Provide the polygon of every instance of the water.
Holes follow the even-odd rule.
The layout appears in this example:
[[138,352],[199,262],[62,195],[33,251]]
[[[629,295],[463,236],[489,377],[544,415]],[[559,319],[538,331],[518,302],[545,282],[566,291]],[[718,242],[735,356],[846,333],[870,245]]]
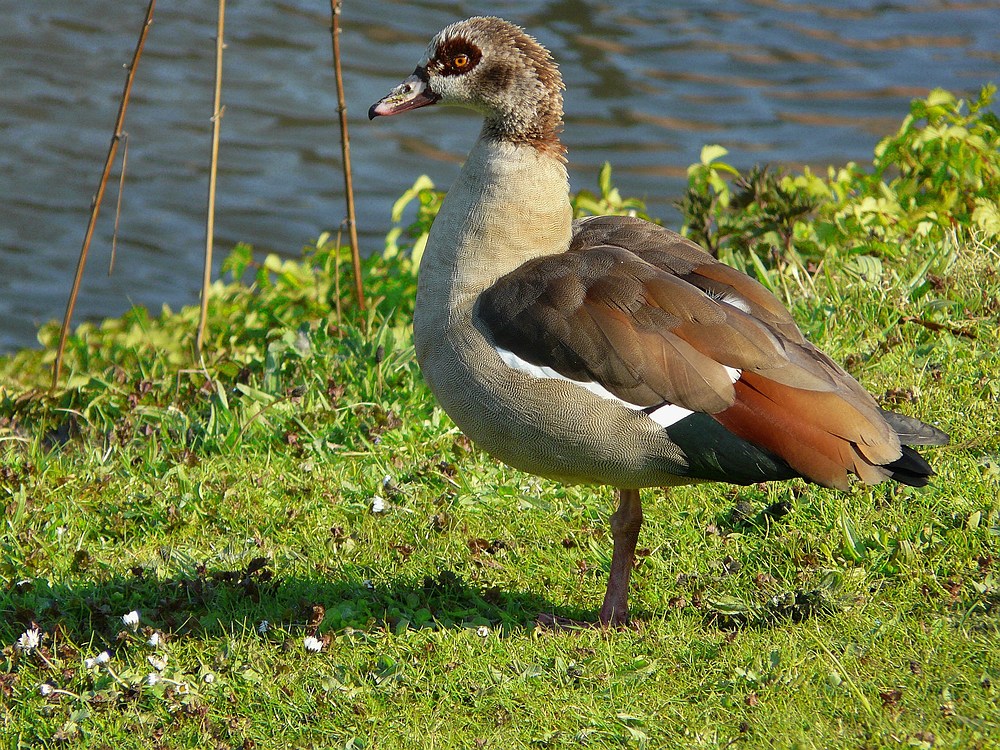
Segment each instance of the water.
[[[855,0],[836,4],[785,1],[495,0],[488,9],[527,27],[554,52],[566,79],[567,143],[574,188],[595,186],[598,166],[610,160],[622,193],[646,198],[652,214],[676,221],[671,205],[684,188],[684,172],[706,142],[724,144],[739,167],[765,162],[822,166],[869,159],[876,140],[898,126],[910,101],[937,85],[971,97],[1000,70],[1000,7],[992,0],[977,2]],[[35,344],[37,325],[62,315],[131,55],[145,9],[145,0],[23,3],[0,1],[0,196],[0,352]],[[345,216],[327,2],[238,0],[228,8],[215,251],[221,257],[238,241],[292,256],[324,230],[335,229]],[[97,227],[75,321],[120,314],[133,302],[153,308],[196,303],[201,276],[214,66],[215,4],[164,0],[158,4],[126,118],[128,159],[114,274],[107,276],[114,227],[117,167]],[[345,0],[342,44],[362,251],[380,250],[392,202],[421,172],[447,187],[479,130],[475,116],[426,110],[368,124],[366,109],[413,69],[431,35],[448,23],[471,14],[469,3],[443,1]]]

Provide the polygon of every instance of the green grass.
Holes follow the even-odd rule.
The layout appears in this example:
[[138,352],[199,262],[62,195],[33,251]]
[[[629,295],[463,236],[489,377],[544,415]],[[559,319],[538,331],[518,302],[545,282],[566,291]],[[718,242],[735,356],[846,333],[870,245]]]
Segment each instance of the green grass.
[[[610,563],[610,489],[560,486],[501,466],[469,444],[437,407],[418,374],[409,330],[414,274],[405,253],[368,261],[366,282],[377,308],[366,321],[336,315],[331,301],[350,287],[337,278],[341,253],[320,242],[299,263],[269,258],[255,267],[248,248],[237,248],[211,300],[209,360],[193,366],[189,349],[198,310],[143,312],[79,329],[69,343],[66,386],[46,392],[51,347],[0,359],[0,501],[5,507],[0,555],[0,747],[314,748],[591,747],[1000,748],[1000,549],[1000,280],[997,242],[979,230],[959,228],[948,240],[914,238],[896,255],[857,272],[855,250],[829,251],[821,267],[760,267],[761,276],[787,298],[807,335],[850,369],[885,404],[938,424],[952,434],[951,446],[925,451],[939,475],[923,490],[886,485],[838,493],[797,482],[742,488],[714,485],[644,493],[646,513],[632,595],[634,625],[621,631],[550,631],[535,626],[538,613],[592,619]],[[34,624],[41,633],[40,647],[25,651],[14,644]],[[133,609],[142,617],[135,632],[121,621]],[[305,650],[307,635],[324,643],[318,654]],[[50,325],[39,336],[49,346],[56,332]]]

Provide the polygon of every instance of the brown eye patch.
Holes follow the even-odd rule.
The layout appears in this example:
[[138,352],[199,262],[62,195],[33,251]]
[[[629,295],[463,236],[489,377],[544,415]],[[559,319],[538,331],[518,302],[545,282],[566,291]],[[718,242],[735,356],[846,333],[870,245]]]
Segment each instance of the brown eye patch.
[[450,76],[466,73],[474,68],[483,56],[480,49],[463,38],[448,39],[439,46],[429,67],[434,67],[441,75]]

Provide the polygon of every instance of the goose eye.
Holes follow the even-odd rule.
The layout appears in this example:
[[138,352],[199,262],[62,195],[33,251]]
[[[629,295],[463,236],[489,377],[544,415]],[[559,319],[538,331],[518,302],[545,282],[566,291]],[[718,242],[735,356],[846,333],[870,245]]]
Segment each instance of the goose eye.
[[455,67],[460,69],[467,67],[470,61],[468,55],[460,54],[455,57],[452,62]]

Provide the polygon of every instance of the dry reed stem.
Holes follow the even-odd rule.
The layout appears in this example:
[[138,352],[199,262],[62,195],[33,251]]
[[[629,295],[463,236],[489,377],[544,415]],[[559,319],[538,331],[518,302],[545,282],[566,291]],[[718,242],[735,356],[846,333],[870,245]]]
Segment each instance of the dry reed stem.
[[[340,47],[339,41],[340,33],[341,0],[331,0],[332,23],[331,30],[333,49],[333,57],[337,91],[346,203],[347,207],[347,221],[355,284],[355,293],[359,308],[363,313],[366,309],[362,277],[361,262],[357,234],[352,175],[346,104],[343,89]],[[365,318],[361,316],[363,326]]]
[[122,129],[138,62],[140,58],[151,23],[156,0],[150,0],[132,59],[128,67],[126,80],[112,137],[98,189],[91,206],[91,211],[64,317],[54,364],[51,387],[55,389],[58,385],[61,373],[66,342],[85,267],[90,245],[106,187],[122,135]]
[[116,204],[115,219],[108,273],[109,278],[113,273],[116,257],[122,205],[127,168],[128,152],[128,134],[124,132],[123,137],[124,145],[118,188],[118,192]]
[[340,252],[342,237],[342,225],[338,230],[336,238],[336,246],[334,268],[335,294],[335,306],[338,334],[338,338],[342,338],[343,332],[342,305],[341,298],[340,269]]
[[215,210],[218,158],[221,122],[225,110],[221,106],[222,64],[224,45],[225,0],[219,0],[216,45],[216,63],[213,114],[212,121],[213,125],[206,225],[206,241],[201,298],[200,315],[196,339],[196,355],[201,358],[207,319],[209,293],[211,284]]

